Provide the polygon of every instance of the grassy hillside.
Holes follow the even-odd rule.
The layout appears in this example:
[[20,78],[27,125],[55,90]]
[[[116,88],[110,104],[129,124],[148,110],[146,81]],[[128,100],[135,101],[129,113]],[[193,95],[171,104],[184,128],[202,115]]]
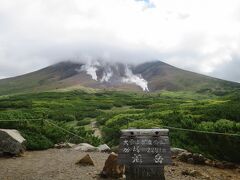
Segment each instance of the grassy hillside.
[[[19,129],[28,141],[27,145],[28,149],[43,149],[51,147],[56,143],[63,141],[78,142],[89,142],[96,145],[104,141],[112,146],[117,145],[120,134],[120,129],[131,127],[142,128],[146,128],[170,126],[175,127],[205,131],[213,131],[225,133],[235,133],[240,134],[240,91],[225,92],[225,94],[217,95],[204,94],[188,92],[172,92],[164,91],[160,93],[149,94],[143,93],[133,93],[110,91],[94,91],[90,92],[76,91],[58,92],[50,92],[26,94],[0,97],[0,120],[13,120],[17,119],[22,121],[16,122],[0,122],[0,128],[12,128]],[[223,159],[236,162],[240,162],[240,156],[239,152],[240,146],[240,138],[238,137],[189,132],[181,131],[170,129],[171,144],[174,146],[185,148],[195,152],[200,152],[211,158]],[[101,139],[92,136],[92,132],[88,125],[92,122],[96,120],[103,133],[103,138]],[[55,127],[51,123],[53,123],[78,135],[85,139],[80,139]],[[50,123],[43,121],[25,120],[26,119],[48,119]]]

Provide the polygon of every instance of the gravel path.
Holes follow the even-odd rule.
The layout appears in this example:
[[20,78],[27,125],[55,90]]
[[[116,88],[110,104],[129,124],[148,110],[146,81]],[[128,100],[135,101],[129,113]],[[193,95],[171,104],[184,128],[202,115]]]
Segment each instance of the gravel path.
[[[100,179],[97,175],[102,169],[105,161],[109,154],[101,153],[89,153],[95,162],[95,166],[81,166],[74,164],[86,154],[72,149],[48,149],[50,150],[42,151],[26,152],[23,157],[11,158],[0,158],[0,180],[56,180],[83,180]],[[175,166],[169,166],[165,168],[165,174],[167,180],[186,180],[205,179],[228,180],[240,180],[240,174],[239,170],[223,170],[206,166],[197,166],[174,161]],[[196,170],[201,173],[206,175],[205,178],[200,176],[196,177],[189,176],[185,176],[181,174],[183,170]]]

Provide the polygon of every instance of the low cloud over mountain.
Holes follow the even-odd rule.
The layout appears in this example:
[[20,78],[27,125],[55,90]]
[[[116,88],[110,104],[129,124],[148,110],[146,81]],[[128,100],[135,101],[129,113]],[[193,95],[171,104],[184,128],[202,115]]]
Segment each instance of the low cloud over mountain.
[[240,77],[238,71],[239,67],[240,31],[240,0],[231,0],[230,4],[228,0],[203,0],[194,2],[191,0],[112,0],[80,0],[82,1],[74,0],[47,0],[49,1],[37,0],[33,1],[29,0],[0,0],[0,78],[13,76],[26,73],[65,60],[71,60],[88,62],[91,60],[104,59],[110,62],[139,63],[158,59],[181,68],[205,74],[223,78],[229,80],[240,81]]

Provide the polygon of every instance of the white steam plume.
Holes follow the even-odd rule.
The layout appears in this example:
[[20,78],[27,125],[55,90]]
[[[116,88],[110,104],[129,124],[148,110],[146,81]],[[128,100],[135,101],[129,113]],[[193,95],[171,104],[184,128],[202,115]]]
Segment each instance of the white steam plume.
[[127,65],[125,69],[125,73],[126,77],[124,78],[122,78],[122,82],[127,83],[131,83],[135,84],[139,86],[144,90],[142,91],[149,91],[148,86],[148,82],[144,79],[140,76],[142,75],[134,75],[131,70],[130,70],[128,66]]

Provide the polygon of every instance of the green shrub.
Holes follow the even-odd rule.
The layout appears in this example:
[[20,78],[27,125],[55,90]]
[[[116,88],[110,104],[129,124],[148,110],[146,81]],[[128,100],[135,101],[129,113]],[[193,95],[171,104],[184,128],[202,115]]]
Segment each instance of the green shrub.
[[83,126],[87,125],[91,123],[91,119],[87,118],[86,118],[82,120],[77,123],[78,126]]
[[42,150],[47,149],[53,147],[53,145],[54,145],[52,141],[51,141],[43,135],[34,132],[23,130],[21,132],[23,136],[27,141],[26,142],[26,148],[29,150]]

